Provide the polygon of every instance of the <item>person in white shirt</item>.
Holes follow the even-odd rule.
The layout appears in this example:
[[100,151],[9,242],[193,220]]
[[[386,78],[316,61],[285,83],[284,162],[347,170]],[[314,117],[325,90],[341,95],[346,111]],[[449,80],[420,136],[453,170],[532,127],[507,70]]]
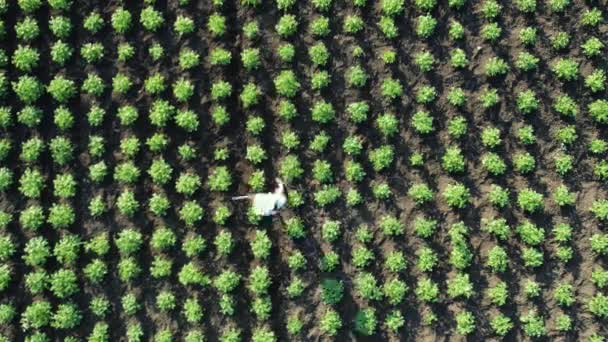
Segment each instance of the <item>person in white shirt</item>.
[[277,214],[285,205],[287,201],[284,184],[279,178],[276,179],[277,185],[273,193],[264,193],[248,194],[250,195],[232,197],[232,200],[251,200],[253,209],[258,215],[265,216],[272,216]]

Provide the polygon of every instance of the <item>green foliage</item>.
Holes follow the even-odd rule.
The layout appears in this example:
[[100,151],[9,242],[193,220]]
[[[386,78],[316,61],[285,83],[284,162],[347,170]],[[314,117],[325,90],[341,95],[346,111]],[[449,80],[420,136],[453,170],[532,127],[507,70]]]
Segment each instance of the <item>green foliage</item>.
[[608,297],[603,294],[598,292],[591,298],[587,304],[588,310],[595,316],[599,318],[604,318],[608,317]]
[[26,42],[31,41],[39,37],[40,33],[40,28],[38,22],[32,17],[28,16],[17,22],[15,24],[14,28],[16,36],[18,40]]
[[592,73],[586,76],[584,82],[585,86],[593,93],[596,93],[602,91],[606,88],[606,77],[605,72],[601,69],[595,69]]
[[266,152],[260,145],[256,144],[255,145],[251,145],[247,146],[246,155],[246,159],[250,161],[254,164],[258,164],[262,162],[267,159]]
[[417,266],[422,272],[430,272],[437,266],[439,259],[437,253],[432,249],[428,247],[421,247],[417,252],[418,255]]
[[322,238],[328,242],[334,242],[340,237],[341,233],[341,226],[339,221],[326,221],[322,224],[321,228],[321,232]]
[[419,37],[424,38],[428,38],[432,36],[434,32],[437,25],[437,21],[432,15],[428,14],[426,15],[422,15],[417,18],[416,33]]
[[141,173],[139,169],[135,165],[132,161],[127,161],[117,165],[114,171],[114,179],[120,183],[125,184],[132,184],[136,182],[139,177]]
[[320,16],[313,20],[309,23],[308,31],[314,36],[323,37],[327,35],[331,32],[331,29],[329,23],[330,23],[328,18],[323,16]]
[[595,7],[591,9],[586,9],[582,14],[580,18],[580,20],[581,24],[585,26],[589,26],[593,27],[598,25],[603,21],[603,17],[602,12],[601,10]]
[[105,54],[104,47],[101,43],[86,43],[81,46],[80,53],[83,58],[86,62],[91,64],[99,62],[103,58]]
[[232,184],[232,177],[230,172],[227,167],[223,166],[219,166],[212,171],[209,176],[208,182],[209,186],[212,191],[218,191],[223,192],[228,190]]
[[294,72],[290,70],[284,70],[274,79],[274,83],[276,90],[278,94],[285,97],[290,98],[294,97],[300,88],[300,84],[297,79]]
[[10,169],[5,167],[1,167],[0,170],[0,191],[5,191],[12,185],[13,181],[13,173]]
[[69,100],[77,94],[77,90],[74,81],[68,79],[61,75],[56,75],[50,82],[47,88],[47,90],[52,97],[57,101],[61,103],[67,102]]
[[522,248],[521,255],[522,260],[524,261],[524,265],[527,267],[533,268],[542,266],[544,262],[544,256],[543,251],[537,248],[530,247]]
[[482,165],[489,173],[493,175],[498,176],[503,175],[506,170],[507,166],[503,159],[497,154],[490,152],[492,153],[487,153],[482,156]]
[[400,81],[391,77],[384,79],[381,85],[381,93],[386,99],[390,100],[394,100],[398,98],[402,95],[403,91],[403,87]]
[[482,130],[481,137],[481,141],[484,146],[490,148],[494,148],[498,146],[499,146],[502,141],[501,137],[500,136],[500,131],[498,128],[494,127],[486,127]]
[[365,308],[358,311],[355,317],[355,325],[354,330],[358,333],[365,336],[370,336],[374,334],[377,326],[377,321],[375,309],[371,308]]
[[483,15],[486,20],[493,20],[499,16],[502,10],[502,5],[501,5],[495,0],[485,0],[482,5],[481,7],[481,11]]
[[566,95],[559,95],[555,101],[553,108],[560,114],[564,116],[575,118],[578,112],[578,106],[574,100],[570,96]]
[[486,61],[484,67],[486,75],[490,77],[503,76],[509,71],[509,67],[507,63],[502,58],[496,57],[492,57]]
[[28,46],[18,45],[13,54],[12,59],[12,64],[19,70],[25,72],[29,72],[38,66],[40,55],[37,49]]
[[500,336],[505,336],[513,329],[514,325],[511,319],[507,316],[501,313],[499,313],[491,319],[490,324],[494,333]]
[[520,152],[515,154],[513,158],[513,162],[515,170],[523,174],[529,173],[533,171],[536,166],[536,162],[534,157],[528,152]]
[[542,292],[542,288],[541,288],[540,284],[534,281],[529,280],[525,283],[523,291],[527,298],[536,298],[540,296]]
[[275,26],[275,29],[280,36],[284,38],[294,35],[297,31],[298,22],[296,16],[290,14],[286,14],[281,17]]
[[[130,78],[126,75],[121,73],[117,73],[112,80],[112,86],[113,92],[120,94],[126,94],[130,90],[133,85],[133,83]],[[120,115],[120,108],[131,108],[136,109],[133,107],[128,105],[119,108],[119,118],[121,118],[121,123],[126,124]],[[146,88],[147,80],[144,84],[144,88]]]
[[186,47],[180,50],[178,60],[179,58],[179,65],[181,69],[186,70],[191,69],[198,65],[200,62],[200,54],[191,49]]
[[433,192],[426,183],[418,183],[412,185],[408,191],[408,195],[418,204],[422,204],[433,200]]
[[575,298],[574,289],[572,285],[567,283],[561,283],[554,289],[553,296],[555,300],[560,306],[569,307],[575,302]]
[[465,31],[464,30],[464,26],[460,23],[456,21],[452,21],[449,26],[449,29],[448,34],[451,40],[455,40],[454,41],[462,39],[464,36]]
[[415,131],[421,134],[427,134],[434,131],[433,122],[433,118],[427,111],[423,110],[418,110],[412,117],[411,121]]
[[442,165],[443,169],[450,173],[462,173],[465,169],[465,161],[464,157],[460,148],[456,146],[451,146],[446,149],[442,158]]
[[526,219],[523,223],[517,226],[516,231],[520,236],[523,242],[529,245],[539,245],[544,241],[545,235],[544,229],[535,225],[535,224],[527,220]]
[[55,296],[61,299],[66,298],[78,292],[79,290],[78,279],[74,271],[67,269],[61,269],[52,274],[50,278],[50,289]]
[[551,44],[554,50],[562,50],[566,48],[570,43],[570,35],[566,32],[560,31],[551,37]]
[[467,100],[466,95],[463,89],[459,87],[452,87],[449,92],[447,96],[447,99],[450,104],[456,107],[460,107],[464,106]]
[[397,278],[393,278],[386,282],[383,287],[383,292],[385,297],[387,297],[388,301],[391,305],[397,305],[402,302],[406,294],[409,289],[405,282],[400,280]]
[[[27,14],[32,13],[39,9],[39,8],[43,6],[43,4],[42,0],[18,0],[17,3],[19,7],[23,12]],[[4,13],[4,11],[1,12]]]
[[322,333],[328,336],[335,336],[342,327],[343,324],[340,315],[334,309],[328,308],[319,323],[320,323],[319,329]]
[[429,278],[423,277],[418,280],[415,292],[416,296],[420,301],[428,303],[432,303],[438,301],[439,289],[438,285]]
[[519,39],[522,44],[529,47],[535,45],[537,38],[537,29],[534,27],[526,27],[519,31]]
[[324,43],[320,42],[310,47],[308,51],[309,57],[313,65],[320,66],[327,64],[330,56],[329,50],[327,48]]
[[328,279],[330,278],[321,280],[320,288],[321,286],[321,299],[325,304],[332,305],[338,304],[343,298],[344,286],[342,281],[335,279]]
[[559,175],[563,176],[571,171],[573,167],[573,157],[569,155],[565,154],[560,154],[555,156],[554,155],[554,160],[556,171]]
[[401,223],[395,216],[385,215],[380,218],[378,225],[380,229],[385,235],[390,236],[402,235],[404,231],[404,227]]
[[126,62],[135,56],[135,49],[132,44],[126,43],[122,43],[118,45],[118,48],[116,52],[118,61],[122,62]]
[[295,48],[292,43],[284,43],[277,48],[277,53],[280,60],[287,63],[287,62],[291,62],[295,56],[296,53]]
[[33,230],[37,230],[44,224],[45,218],[44,211],[41,206],[36,205],[32,205],[22,210],[19,216],[19,222],[24,229]]
[[344,32],[351,34],[355,34],[361,31],[365,26],[365,22],[360,16],[354,15],[349,15],[344,19],[343,28]]
[[476,328],[475,323],[475,316],[469,311],[462,311],[455,315],[456,325],[456,330],[459,334],[463,335],[467,335],[472,333]]
[[508,265],[508,256],[506,252],[503,248],[499,246],[495,246],[488,252],[487,265],[492,271],[497,272],[506,272]]
[[448,133],[453,137],[457,139],[463,136],[467,131],[467,122],[465,118],[461,116],[457,116],[448,121],[447,129],[448,127]]
[[243,25],[243,34],[247,39],[252,40],[258,37],[259,36],[259,32],[260,30],[258,22],[254,20],[247,22]]
[[33,303],[26,307],[21,316],[21,327],[25,330],[42,328],[50,324],[51,320],[52,312],[52,307],[50,303],[44,300],[37,300],[33,302]]
[[470,201],[470,193],[468,189],[464,184],[460,183],[455,183],[447,185],[442,194],[446,202],[450,207],[457,208],[461,209],[467,206]]
[[574,60],[575,59],[569,58],[560,58],[552,64],[551,69],[557,78],[564,81],[570,81],[575,80],[578,76],[579,63]]
[[608,100],[596,100],[588,104],[587,108],[590,115],[596,123],[604,124],[608,123]]
[[381,289],[377,283],[377,279],[375,278],[373,274],[366,272],[361,272],[355,277],[354,281],[354,285],[355,293],[362,298],[366,300],[380,300],[383,295]]
[[101,96],[105,88],[105,83],[100,76],[96,74],[90,73],[84,81],[82,85],[82,91],[93,96]]
[[588,57],[593,57],[601,55],[605,45],[599,38],[595,37],[590,37],[581,45],[582,51],[583,49],[583,54]]
[[543,195],[529,188],[526,188],[519,191],[517,199],[518,206],[524,211],[532,213],[542,210],[544,206],[544,199]]
[[182,15],[179,15],[175,20],[174,24],[173,29],[176,32],[178,36],[183,36],[192,33],[196,28],[194,21],[190,18],[186,16]]
[[509,237],[511,229],[504,218],[492,219],[482,218],[481,223],[481,230],[489,233],[494,235],[501,240],[505,240]]
[[180,102],[187,102],[191,98],[194,93],[194,86],[191,81],[182,77],[173,83],[173,94],[176,100]]
[[556,203],[561,207],[565,206],[574,205],[576,198],[576,194],[571,192],[570,191],[566,186],[562,184],[555,189],[553,193],[553,198]]
[[43,85],[40,82],[36,77],[24,75],[25,76],[20,76],[16,82],[12,82],[12,88],[15,93],[21,102],[27,105],[32,104],[38,100],[42,96],[44,89]]
[[435,232],[437,228],[437,220],[427,219],[422,216],[418,216],[414,221],[414,230],[417,235],[423,238],[428,238],[432,236]]
[[530,310],[527,314],[520,316],[520,321],[523,326],[523,330],[526,335],[530,337],[543,337],[546,333],[545,323],[543,317],[538,315],[535,310]]
[[190,172],[183,173],[177,178],[175,186],[176,192],[183,194],[187,196],[192,196],[200,187],[202,183],[199,176]]
[[29,198],[39,198],[44,187],[44,179],[41,173],[38,169],[33,169],[29,168],[24,171],[21,177],[19,182],[20,184],[19,191],[25,196]]
[[140,16],[140,22],[145,29],[153,32],[158,30],[164,23],[164,19],[162,13],[150,6],[147,6],[141,11]]
[[355,267],[360,269],[364,268],[370,264],[375,258],[373,252],[369,249],[365,247],[355,247],[351,252],[352,258],[352,262]]
[[27,265],[35,267],[38,266],[44,266],[51,253],[49,243],[45,238],[41,237],[36,237],[29,240],[24,248],[24,252],[23,259]]
[[379,171],[383,170],[387,168],[392,164],[394,157],[394,148],[390,145],[383,145],[375,149],[373,149],[369,152],[368,157],[375,171]]
[[523,71],[530,71],[536,69],[537,69],[540,59],[534,55],[528,52],[520,52],[515,62],[515,66],[519,69]]
[[[502,33],[502,29],[499,25],[499,24],[495,22],[491,22],[482,26],[480,34],[486,40],[491,43],[495,43],[500,37]],[[493,76],[487,73],[485,73],[491,76]]]
[[483,90],[479,96],[479,101],[481,102],[481,106],[484,108],[490,108],[496,105],[500,102],[500,97],[496,88],[487,88]]

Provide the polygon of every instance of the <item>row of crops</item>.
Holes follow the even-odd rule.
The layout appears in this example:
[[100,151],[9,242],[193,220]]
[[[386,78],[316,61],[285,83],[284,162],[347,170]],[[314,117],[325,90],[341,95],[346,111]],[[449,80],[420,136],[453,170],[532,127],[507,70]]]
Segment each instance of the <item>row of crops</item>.
[[[155,0],[132,1],[0,0],[0,341],[182,341],[377,340],[539,338],[604,341],[608,313],[608,237],[604,225],[608,215],[605,126],[608,122],[606,80],[608,27],[601,2],[565,0],[468,1],[464,0],[235,1]],[[244,204],[229,201],[234,194],[270,191],[277,176],[288,184],[288,208],[272,219],[259,217]]]

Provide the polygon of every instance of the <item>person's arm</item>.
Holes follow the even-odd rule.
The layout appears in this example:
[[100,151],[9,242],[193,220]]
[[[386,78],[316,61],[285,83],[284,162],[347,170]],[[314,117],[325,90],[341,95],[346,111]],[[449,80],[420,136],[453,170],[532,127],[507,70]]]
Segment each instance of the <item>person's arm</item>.
[[274,193],[277,194],[283,194],[284,192],[284,185],[280,178],[276,178],[277,186],[275,189]]

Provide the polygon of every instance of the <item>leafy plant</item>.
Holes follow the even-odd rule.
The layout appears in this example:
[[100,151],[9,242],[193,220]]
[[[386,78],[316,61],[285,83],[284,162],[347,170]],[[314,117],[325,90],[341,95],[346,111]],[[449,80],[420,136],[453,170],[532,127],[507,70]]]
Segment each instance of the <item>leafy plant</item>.
[[527,314],[520,316],[520,322],[522,323],[524,332],[527,336],[532,337],[540,337],[545,335],[546,333],[544,318],[540,316],[534,310],[530,310]]
[[583,49],[583,54],[588,57],[594,57],[600,55],[601,55],[603,49],[604,49],[605,45],[601,40],[596,37],[590,37],[581,45],[582,51]]
[[451,146],[446,149],[442,158],[442,167],[450,173],[459,173],[465,171],[465,160],[460,148],[456,146]]
[[40,34],[40,28],[38,22],[32,16],[27,16],[21,20],[16,22],[14,26],[15,33],[18,40],[26,42],[31,41],[37,38]]
[[394,156],[394,150],[392,146],[388,145],[384,145],[375,149],[374,149],[369,152],[368,157],[375,171],[380,171],[387,168],[392,164]]
[[470,201],[470,193],[468,189],[464,184],[460,183],[455,183],[447,185],[442,194],[447,204],[452,207],[461,209],[465,207]]
[[523,71],[530,71],[536,69],[537,69],[540,59],[534,55],[528,52],[521,52],[518,56],[515,62],[515,66],[519,69]]
[[528,152],[521,152],[515,154],[513,158],[514,168],[519,172],[523,174],[532,172],[536,166],[536,162],[534,157]]
[[559,80],[570,81],[577,79],[578,73],[579,63],[574,60],[575,59],[569,58],[561,58],[552,63],[551,69]]
[[520,208],[525,211],[532,213],[543,209],[544,205],[544,199],[543,195],[529,188],[526,188],[520,191],[519,190],[517,201]]

